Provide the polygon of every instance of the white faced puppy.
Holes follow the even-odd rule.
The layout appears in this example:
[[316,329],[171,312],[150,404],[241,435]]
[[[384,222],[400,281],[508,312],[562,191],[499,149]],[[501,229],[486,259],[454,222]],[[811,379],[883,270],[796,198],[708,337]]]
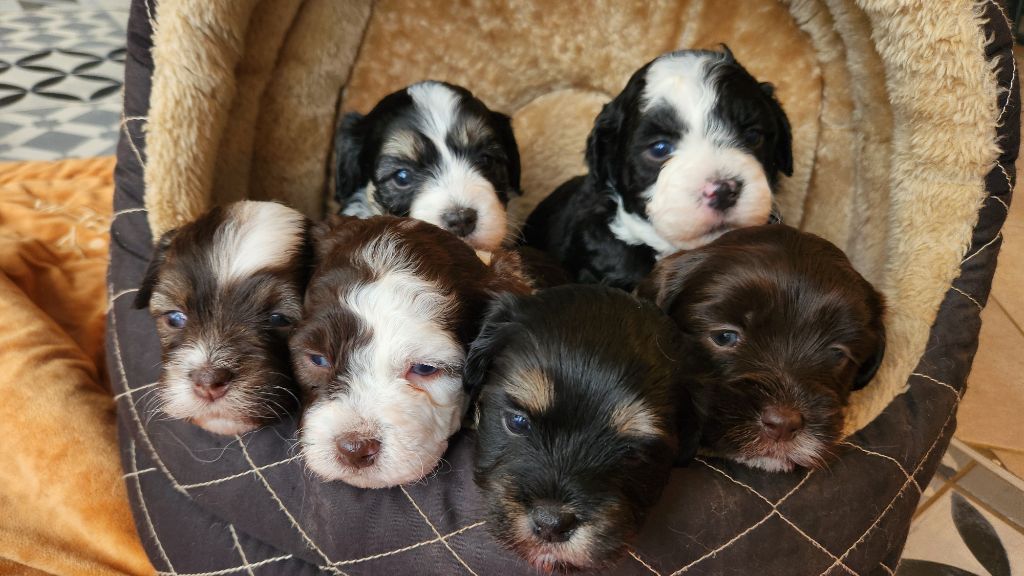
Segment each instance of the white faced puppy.
[[772,207],[772,191],[779,173],[792,174],[791,134],[787,117],[774,97],[772,85],[756,81],[725,48],[723,52],[695,50],[666,53],[635,72],[622,92],[603,108],[588,139],[586,155],[589,173],[564,183],[535,209],[523,230],[526,243],[554,255],[577,282],[598,282],[630,290],[650,272],[657,259],[675,251],[704,245],[730,229],[768,223]]
[[385,96],[366,117],[352,112],[343,119],[337,133],[335,143],[337,165],[336,200],[344,207],[343,214],[359,216],[386,214],[416,218],[446,229],[479,250],[491,251],[497,249],[507,235],[506,206],[510,197],[520,193],[520,159],[509,117],[491,110],[464,88],[436,81],[424,81]]
[[430,224],[415,219],[380,216],[363,219],[336,215],[315,230],[317,264],[306,294],[304,317],[290,340],[294,369],[306,398],[299,437],[307,467],[326,480],[339,479],[354,486],[368,488],[393,486],[420,479],[434,468],[447,448],[448,438],[459,429],[468,401],[461,381],[467,346],[475,335],[491,293],[504,289],[525,292],[529,289],[487,267],[468,246],[453,235]]
[[475,476],[488,508],[488,527],[503,544],[543,571],[604,568],[623,555],[627,540],[638,532],[649,508],[658,500],[674,462],[684,463],[695,454],[699,435],[697,423],[684,383],[676,330],[669,319],[656,308],[615,288],[573,285],[538,291],[534,296],[503,297],[492,308],[467,360],[466,383],[479,398]]
[[149,308],[161,340],[162,365],[158,391],[161,409],[173,418],[186,419],[213,433],[234,434],[245,432],[277,418],[297,407],[297,397],[289,363],[287,340],[292,324],[299,319],[309,264],[307,219],[295,210],[273,202],[245,201],[214,209],[192,222],[161,236],[134,303],[137,308]]

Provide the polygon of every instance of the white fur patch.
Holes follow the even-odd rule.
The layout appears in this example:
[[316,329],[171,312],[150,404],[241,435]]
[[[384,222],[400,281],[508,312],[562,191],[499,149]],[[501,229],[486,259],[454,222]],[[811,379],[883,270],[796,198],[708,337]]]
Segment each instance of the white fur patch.
[[286,206],[273,202],[241,201],[228,206],[226,219],[214,235],[214,247],[211,251],[212,265],[217,275],[218,283],[222,285],[243,278],[263,269],[287,264],[301,247],[304,218],[300,213]]
[[[625,213],[621,207],[613,225],[615,234],[626,242],[648,244],[662,255],[675,250],[696,248],[708,243],[730,229],[767,223],[771,208],[771,190],[762,166],[755,157],[738,146],[736,134],[716,120],[713,110],[718,98],[710,65],[717,56],[689,53],[665,56],[654,62],[648,70],[642,100],[643,113],[658,105],[669,105],[688,128],[685,136],[675,142],[675,150],[664,164],[654,185],[646,191],[648,228],[642,225],[643,218]],[[741,191],[734,206],[722,211],[710,207],[701,192],[708,182],[731,179],[741,183]]]
[[[458,430],[467,402],[459,371],[466,355],[454,336],[443,329],[440,321],[451,302],[430,283],[412,274],[399,255],[387,252],[383,241],[370,248],[376,258],[367,260],[374,263],[389,262],[376,281],[344,294],[342,303],[360,317],[372,333],[370,344],[350,356],[345,389],[335,397],[318,401],[304,413],[301,440],[308,467],[325,479],[339,479],[357,487],[372,488],[392,486],[415,481],[434,469],[447,447],[447,439]],[[336,439],[351,434],[377,439],[382,444],[373,465],[360,469],[348,466],[338,459]],[[415,386],[405,379],[409,368],[414,363],[448,367],[424,385]]]
[[201,342],[174,350],[164,365],[160,381],[158,408],[172,418],[190,421],[213,433],[229,435],[245,432],[256,428],[257,424],[242,417],[251,407],[237,389],[229,389],[224,396],[212,402],[199,397],[193,392],[193,381],[189,375],[193,371],[208,365],[219,365],[228,360],[219,356],[215,347],[210,347]]

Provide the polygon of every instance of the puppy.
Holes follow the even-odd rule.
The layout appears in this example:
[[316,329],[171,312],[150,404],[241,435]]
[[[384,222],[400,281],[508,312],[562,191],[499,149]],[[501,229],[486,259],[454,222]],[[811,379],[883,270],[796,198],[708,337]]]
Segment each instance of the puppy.
[[711,452],[768,471],[791,471],[795,466],[816,467],[824,463],[839,441],[850,392],[864,387],[872,379],[882,360],[885,347],[882,296],[856,271],[842,251],[824,239],[780,224],[733,230],[703,248],[663,259],[639,292],[654,299],[681,327],[693,376],[695,404],[703,420],[703,445]]
[[309,222],[298,212],[278,203],[245,201],[215,208],[193,222],[161,236],[134,302],[135,308],[148,308],[155,320],[161,343],[162,365],[158,389],[160,407],[171,417],[188,420],[211,432],[229,435],[248,431],[282,416],[297,407],[297,396],[290,368],[287,340],[292,325],[300,318],[303,292],[311,258],[308,249]]
[[586,156],[589,174],[569,180],[536,207],[522,231],[527,244],[551,253],[577,282],[601,283],[629,290],[650,273],[657,259],[677,250],[702,246],[730,229],[768,223],[778,174],[792,174],[791,134],[788,119],[774,96],[771,84],[760,83],[743,68],[726,48],[724,52],[680,51],[662,55],[633,74],[624,90],[602,109],[588,138]]
[[470,350],[465,377],[468,386],[479,396],[475,479],[488,506],[488,526],[502,543],[535,567],[548,572],[605,567],[620,557],[629,538],[638,532],[648,509],[657,501],[674,462],[685,463],[696,452],[699,433],[689,397],[682,385],[676,328],[656,307],[615,289],[574,285],[543,290],[529,297],[505,297],[492,307],[482,331]]
[[363,219],[337,215],[315,229],[317,264],[305,296],[305,313],[290,342],[293,365],[306,400],[299,438],[307,466],[322,478],[366,488],[387,487],[414,481],[428,474],[440,460],[450,436],[458,430],[468,405],[462,382],[462,371],[468,346],[477,333],[486,305],[493,294],[506,290],[526,293],[530,289],[507,274],[499,275],[481,261],[470,247],[445,230],[419,220],[386,216]]
[[509,117],[491,110],[464,88],[436,81],[424,81],[384,97],[368,115],[350,113],[343,120],[337,132],[335,145],[337,162],[336,199],[344,208],[343,213],[363,217],[379,214],[406,216],[429,222],[450,231],[478,250],[493,251],[502,243],[507,233],[506,207],[510,197],[520,193],[520,159]]

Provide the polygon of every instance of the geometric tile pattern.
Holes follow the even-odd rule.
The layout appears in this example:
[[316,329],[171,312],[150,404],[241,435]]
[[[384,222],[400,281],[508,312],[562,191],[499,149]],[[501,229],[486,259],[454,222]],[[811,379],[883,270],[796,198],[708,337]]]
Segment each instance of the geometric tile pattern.
[[70,157],[84,157],[113,154],[116,143],[121,106],[128,0],[0,0],[0,155],[0,161],[23,160],[51,160]]

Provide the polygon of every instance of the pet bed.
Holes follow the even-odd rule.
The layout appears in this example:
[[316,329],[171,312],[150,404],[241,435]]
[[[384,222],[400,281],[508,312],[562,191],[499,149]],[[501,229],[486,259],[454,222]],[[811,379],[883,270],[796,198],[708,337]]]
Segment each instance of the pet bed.
[[108,357],[115,388],[123,464],[138,531],[156,570],[169,574],[528,574],[532,570],[490,540],[470,473],[472,436],[458,434],[437,474],[413,485],[371,492],[311,478],[296,454],[294,421],[236,438],[222,438],[154,414],[151,390],[158,375],[159,349],[151,318],[130,306],[154,236],[187,220],[214,203],[245,198],[282,200],[315,217],[323,214],[330,183],[332,130],[339,110],[367,111],[380,96],[411,82],[430,77],[465,85],[492,106],[511,115],[522,152],[524,196],[511,208],[520,216],[561,181],[581,172],[585,136],[600,105],[620,90],[633,70],[658,54],[678,47],[713,47],[724,41],[756,77],[772,81],[794,127],[794,174],[783,182],[777,198],[786,221],[832,240],[847,251],[857,268],[886,294],[889,303],[888,354],[876,380],[852,399],[847,442],[828,469],[772,476],[712,458],[674,472],[670,485],[629,555],[611,571],[617,574],[893,574],[913,511],[955,428],[955,415],[973,357],[1012,189],[1019,134],[1018,79],[1004,7],[994,0],[666,0],[622,2],[387,0],[376,3],[305,0],[208,2],[203,0],[136,1],[130,17],[124,127],[119,148],[109,282]]

